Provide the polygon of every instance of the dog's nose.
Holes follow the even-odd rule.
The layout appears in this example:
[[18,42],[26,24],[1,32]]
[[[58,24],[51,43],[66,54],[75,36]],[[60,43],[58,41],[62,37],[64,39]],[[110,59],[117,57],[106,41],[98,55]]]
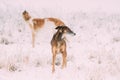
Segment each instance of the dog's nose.
[[76,35],[76,33],[72,33],[75,35]]

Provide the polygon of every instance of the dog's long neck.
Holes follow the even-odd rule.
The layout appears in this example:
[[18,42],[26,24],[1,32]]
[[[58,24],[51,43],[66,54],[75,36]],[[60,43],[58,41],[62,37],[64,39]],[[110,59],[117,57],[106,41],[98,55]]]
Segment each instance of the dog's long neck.
[[29,25],[32,30],[33,30],[33,24],[32,20],[33,20],[31,17],[30,19],[26,21]]
[[63,33],[58,31],[57,32],[54,36],[54,38],[53,36],[54,40],[61,41],[64,37],[63,38]]

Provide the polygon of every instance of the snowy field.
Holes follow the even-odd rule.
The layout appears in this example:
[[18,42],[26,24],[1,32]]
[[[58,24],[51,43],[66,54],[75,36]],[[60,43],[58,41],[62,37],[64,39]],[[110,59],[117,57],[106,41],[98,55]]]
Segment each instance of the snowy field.
[[[119,0],[90,0],[92,1],[86,0],[61,0],[59,3],[59,0],[23,0],[1,0],[0,5],[0,61],[0,80],[119,80],[120,78],[120,23],[120,19]],[[55,17],[60,19],[76,33],[76,36],[67,36],[68,41],[67,42],[67,67],[61,70],[61,63],[62,59],[61,54],[57,55],[56,64],[55,66],[56,70],[54,74],[52,74],[52,64],[51,66],[52,58],[51,47],[50,42],[51,38],[55,31],[51,31],[51,29],[54,30],[54,26],[47,24],[37,35],[35,44],[35,48],[32,48],[32,44],[31,31],[28,24],[24,20],[22,16],[22,11],[27,10],[33,18]],[[28,58],[29,62],[26,61]]]

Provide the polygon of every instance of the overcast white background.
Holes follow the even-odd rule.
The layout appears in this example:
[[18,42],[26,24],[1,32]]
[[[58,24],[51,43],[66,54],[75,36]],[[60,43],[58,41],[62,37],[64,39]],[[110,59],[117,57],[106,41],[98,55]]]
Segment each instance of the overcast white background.
[[[0,0],[0,80],[119,80],[120,78],[120,22],[120,0]],[[35,45],[36,44],[35,48],[32,48],[32,44],[31,31],[28,24],[24,20],[22,16],[22,11],[27,10],[30,14],[32,18],[36,17],[38,18],[51,17],[55,17],[60,19],[76,33],[76,36],[67,36],[68,41],[67,44],[67,50],[68,54],[67,57],[67,61],[68,65],[65,69],[61,69],[61,66],[56,65],[56,69],[55,74],[51,74],[51,66],[52,56],[50,43],[51,37],[54,33],[50,29],[54,30],[53,23],[47,24],[41,31],[37,36]],[[28,56],[29,60],[28,64],[24,63],[24,60]],[[61,55],[58,55],[57,62],[61,62]]]

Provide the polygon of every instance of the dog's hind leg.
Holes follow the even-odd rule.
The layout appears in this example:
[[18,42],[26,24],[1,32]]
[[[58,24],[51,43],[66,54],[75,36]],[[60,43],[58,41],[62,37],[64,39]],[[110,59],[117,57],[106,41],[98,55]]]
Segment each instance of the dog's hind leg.
[[52,62],[52,73],[54,73],[55,69],[55,65],[56,55],[57,51],[56,53],[56,48],[54,47],[52,47],[52,55],[53,53]]

